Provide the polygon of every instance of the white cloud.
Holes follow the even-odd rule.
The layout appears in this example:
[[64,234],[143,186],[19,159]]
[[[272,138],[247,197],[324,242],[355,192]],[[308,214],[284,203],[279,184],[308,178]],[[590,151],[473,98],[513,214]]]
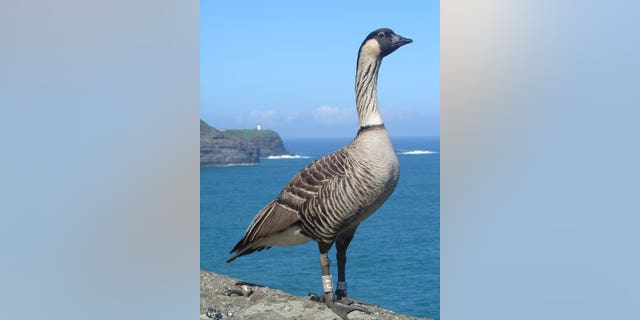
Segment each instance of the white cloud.
[[350,108],[341,108],[334,106],[325,105],[317,108],[312,111],[313,118],[319,122],[325,124],[338,124],[353,123],[357,121],[357,115],[354,109]]

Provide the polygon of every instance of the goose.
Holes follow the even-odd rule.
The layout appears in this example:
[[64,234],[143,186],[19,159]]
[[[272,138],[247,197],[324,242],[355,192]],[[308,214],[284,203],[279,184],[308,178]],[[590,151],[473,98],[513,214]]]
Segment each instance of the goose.
[[[383,58],[413,40],[398,35],[388,28],[381,28],[370,33],[360,46],[357,59],[355,89],[359,128],[355,137],[347,146],[312,162],[295,175],[286,185],[277,197],[258,212],[241,239],[233,248],[229,254],[235,254],[226,261],[230,262],[241,256],[275,246],[293,246],[313,240],[318,243],[325,304],[343,319],[347,319],[350,312],[357,310],[370,313],[368,309],[353,304],[354,300],[347,297],[345,272],[347,249],[360,223],[378,209],[389,197],[396,187],[399,177],[399,164],[388,133],[384,125],[379,111],[376,92],[378,72]],[[335,242],[337,252],[338,280],[334,296],[333,281],[329,269],[328,252]]]

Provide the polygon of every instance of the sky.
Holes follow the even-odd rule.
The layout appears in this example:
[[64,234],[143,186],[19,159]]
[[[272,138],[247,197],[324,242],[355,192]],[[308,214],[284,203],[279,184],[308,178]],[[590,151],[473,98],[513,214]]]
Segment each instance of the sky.
[[263,129],[275,130],[284,138],[342,138],[355,136],[358,129],[354,85],[357,54],[360,44],[371,31],[383,27],[391,28],[397,33],[414,41],[384,58],[379,74],[378,85],[378,101],[383,120],[391,136],[438,136],[440,131],[439,87],[439,1],[414,1],[212,1],[202,0],[200,8],[200,73],[201,119],[217,129],[255,128],[259,122]]

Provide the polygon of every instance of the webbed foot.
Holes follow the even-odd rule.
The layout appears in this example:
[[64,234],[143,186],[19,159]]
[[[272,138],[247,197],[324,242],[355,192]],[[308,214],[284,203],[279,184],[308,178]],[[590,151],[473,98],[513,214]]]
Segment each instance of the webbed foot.
[[[349,303],[345,303],[345,301],[335,301],[332,293],[325,293],[324,296],[325,300],[325,304],[340,317],[345,320],[349,320],[348,314],[354,311],[359,311],[364,312],[368,314],[372,314],[372,311],[364,307],[353,305],[350,304],[354,302]],[[345,299],[346,297],[341,298]]]

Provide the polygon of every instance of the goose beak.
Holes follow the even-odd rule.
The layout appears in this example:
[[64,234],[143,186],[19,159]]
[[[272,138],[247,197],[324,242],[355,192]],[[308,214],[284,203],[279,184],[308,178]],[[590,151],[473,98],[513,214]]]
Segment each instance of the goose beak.
[[406,44],[408,44],[412,42],[414,40],[407,38],[405,38],[399,35],[393,35],[392,39],[392,45],[394,49],[396,49]]

